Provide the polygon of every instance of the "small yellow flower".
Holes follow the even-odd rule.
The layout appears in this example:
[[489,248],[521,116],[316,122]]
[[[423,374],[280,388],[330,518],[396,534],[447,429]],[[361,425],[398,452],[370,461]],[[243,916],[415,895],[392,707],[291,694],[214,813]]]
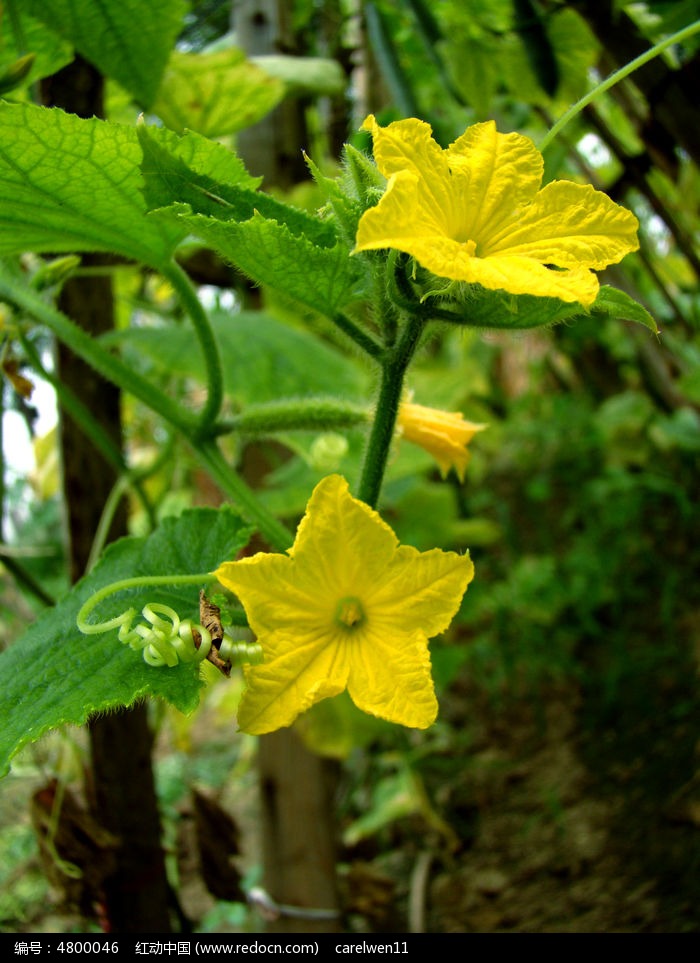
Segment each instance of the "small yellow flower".
[[240,703],[239,726],[248,733],[261,734],[292,724],[297,716],[321,700],[347,690],[359,709],[393,722],[424,729],[434,722],[437,712],[427,640],[447,628],[474,573],[469,557],[436,549],[422,553],[410,546],[400,546],[394,532],[369,506],[351,496],[345,478],[332,474],[315,486],[294,543],[286,555],[262,553],[220,566],[216,574],[221,583],[239,596],[264,653],[264,664],[247,668],[247,688]]
[[407,440],[422,447],[435,458],[444,477],[453,466],[461,482],[464,480],[464,475],[470,456],[467,446],[474,434],[484,429],[485,425],[466,421],[460,412],[448,412],[408,402],[402,402],[399,408],[397,423],[401,436]]
[[530,139],[517,133],[499,134],[493,121],[475,124],[444,151],[432,138],[431,126],[417,119],[400,120],[382,129],[371,114],[362,127],[372,132],[376,165],[389,183],[377,206],[366,211],[359,222],[356,251],[392,248],[411,254],[420,264],[438,276],[517,294],[550,296],[589,307],[595,300],[599,286],[594,271],[621,260],[626,254],[638,248],[636,217],[593,187],[557,180],[540,189],[544,160]]

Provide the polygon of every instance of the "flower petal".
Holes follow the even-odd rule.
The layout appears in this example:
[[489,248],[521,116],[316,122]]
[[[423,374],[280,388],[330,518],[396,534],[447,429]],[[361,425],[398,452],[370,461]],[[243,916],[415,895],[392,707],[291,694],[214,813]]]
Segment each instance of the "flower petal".
[[529,207],[523,211],[517,223],[483,239],[478,252],[481,256],[490,257],[494,255],[531,257],[541,262],[564,267],[580,266],[599,270],[622,259],[626,254],[638,248],[637,232],[639,224],[635,216],[589,185],[583,185],[562,181],[554,181],[543,188]]
[[374,632],[380,632],[386,637],[407,633],[412,634],[419,629],[427,639],[447,629],[458,609],[463,595],[474,574],[474,567],[468,554],[462,555],[437,549],[421,552],[410,546],[400,546],[382,580],[368,600],[368,620]]
[[[402,216],[411,215],[413,220],[435,225],[440,233],[449,231],[454,206],[447,155],[433,139],[431,127],[425,122],[414,119],[395,122],[385,128],[379,127],[371,114],[363,124],[363,128],[373,133],[373,154],[378,168],[389,180],[387,191],[378,204],[383,205],[388,192],[396,189],[395,177],[399,179],[399,206],[405,208]],[[388,209],[384,206],[385,216]],[[390,209],[388,216],[393,216]]]
[[265,638],[265,653],[276,652],[281,654],[261,665],[250,667],[246,672],[247,687],[240,702],[238,717],[239,727],[248,734],[260,735],[292,724],[298,715],[320,700],[341,693],[346,687],[350,663],[348,652],[348,634],[340,630],[331,640],[326,633],[312,639],[306,636],[295,637],[281,631]]
[[542,157],[530,139],[518,133],[502,134],[497,132],[495,123],[491,121],[470,126],[446,151],[454,187],[453,205],[457,222],[450,232],[451,236],[465,240],[472,239],[480,245],[490,234],[518,221],[522,208],[531,202],[538,190],[542,179],[544,164]]
[[318,581],[313,572],[305,572],[303,566],[298,571],[289,556],[277,554],[259,553],[252,557],[222,564],[216,573],[220,583],[238,596],[244,606],[252,629],[259,636],[284,628],[314,633],[319,625],[327,620],[328,606],[323,604]]
[[354,650],[348,682],[348,692],[359,709],[386,720],[415,728],[428,728],[435,720],[438,708],[431,675],[427,642],[424,634],[417,630],[407,637],[402,631],[391,633],[370,632]]
[[317,595],[332,597],[334,605],[344,595],[362,596],[365,586],[372,587],[380,580],[398,545],[398,540],[392,530],[373,509],[350,495],[348,483],[342,476],[332,475],[323,479],[314,490],[299,528],[293,548],[290,552],[295,564],[295,581],[304,571],[315,580]]

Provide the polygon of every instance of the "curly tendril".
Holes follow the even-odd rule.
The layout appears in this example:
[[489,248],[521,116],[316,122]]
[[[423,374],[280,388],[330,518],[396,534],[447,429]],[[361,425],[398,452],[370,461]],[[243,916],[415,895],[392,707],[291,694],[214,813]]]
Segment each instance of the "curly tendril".
[[209,656],[213,643],[217,645],[220,658],[234,665],[262,662],[262,651],[259,645],[234,638],[226,631],[221,639],[213,640],[210,631],[205,627],[188,619],[181,619],[174,609],[165,604],[150,602],[141,609],[142,622],[133,623],[138,617],[136,608],[130,607],[116,617],[97,623],[89,622],[88,617],[96,606],[106,597],[124,589],[157,584],[177,584],[215,581],[215,575],[207,573],[190,576],[159,576],[125,579],[106,586],[94,593],[82,606],[76,620],[79,630],[86,635],[101,634],[118,628],[118,640],[136,651],[141,651],[145,662],[152,667],[173,667],[181,663],[199,663]]

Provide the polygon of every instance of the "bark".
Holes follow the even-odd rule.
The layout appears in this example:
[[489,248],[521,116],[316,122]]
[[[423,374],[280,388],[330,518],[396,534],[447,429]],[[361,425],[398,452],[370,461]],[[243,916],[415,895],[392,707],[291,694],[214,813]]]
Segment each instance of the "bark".
[[[105,879],[102,912],[111,932],[170,932],[168,893],[163,854],[160,842],[160,825],[150,757],[151,737],[145,704],[92,720],[89,726],[92,763],[90,794],[95,818],[117,838],[115,870]],[[86,438],[78,425],[63,412],[59,414],[64,496],[68,534],[71,580],[76,581],[85,571],[94,534],[106,500],[116,480],[112,469]],[[119,392],[71,353],[59,345],[57,363],[59,377],[95,415],[118,445],[121,438]],[[47,106],[57,106],[84,117],[102,116],[102,78],[92,66],[79,58],[44,83],[43,98]],[[113,327],[114,315],[111,282],[108,276],[69,279],[62,291],[58,306],[78,324],[96,336]],[[122,503],[114,518],[110,534],[112,538],[126,533],[126,506]],[[105,262],[99,255],[86,255],[83,262],[92,266]]]

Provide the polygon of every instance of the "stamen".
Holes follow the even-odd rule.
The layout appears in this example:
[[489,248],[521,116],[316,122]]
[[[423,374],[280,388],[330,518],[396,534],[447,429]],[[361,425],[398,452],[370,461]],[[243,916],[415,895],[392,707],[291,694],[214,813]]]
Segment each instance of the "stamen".
[[359,600],[355,597],[346,597],[339,601],[336,608],[335,618],[338,623],[348,628],[353,628],[365,619],[365,614],[362,606]]

